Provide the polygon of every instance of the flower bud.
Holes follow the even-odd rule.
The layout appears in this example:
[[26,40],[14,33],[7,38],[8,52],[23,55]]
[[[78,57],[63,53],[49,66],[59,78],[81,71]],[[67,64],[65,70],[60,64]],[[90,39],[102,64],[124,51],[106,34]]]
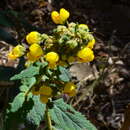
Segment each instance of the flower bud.
[[70,47],[69,48],[73,49],[77,47],[78,45],[77,41],[75,40],[70,40],[66,42],[66,45]]
[[89,29],[87,25],[85,24],[79,24],[78,29],[81,30],[89,31]]
[[43,33],[41,36],[41,39],[44,41],[48,39],[50,37],[48,35]]

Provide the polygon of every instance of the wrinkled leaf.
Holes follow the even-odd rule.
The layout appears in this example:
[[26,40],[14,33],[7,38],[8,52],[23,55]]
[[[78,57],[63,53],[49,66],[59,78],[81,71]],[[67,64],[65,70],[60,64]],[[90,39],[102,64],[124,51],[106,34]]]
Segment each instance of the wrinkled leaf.
[[11,107],[10,111],[12,112],[16,112],[19,108],[21,108],[25,100],[25,93],[19,93],[14,99],[12,103],[11,102]]
[[39,70],[40,68],[39,67],[31,66],[30,67],[22,71],[18,74],[14,75],[11,79],[12,80],[16,80],[25,78],[29,78],[34,76],[38,74],[39,74]]
[[59,78],[61,80],[65,82],[69,82],[71,77],[70,76],[69,72],[68,71],[68,70],[61,66],[58,67],[60,68],[58,68],[60,73]]
[[32,99],[29,100],[24,102],[22,106],[22,107],[19,108],[16,112],[12,112],[11,109],[8,108],[7,111],[5,120],[4,129],[2,130],[18,130],[21,124],[23,124],[23,126],[27,126],[26,129],[27,130],[31,130],[35,129],[35,126],[29,123],[28,124],[26,117],[27,119],[27,114],[32,108],[34,104]]
[[55,127],[58,129],[63,130],[96,130],[96,127],[95,129],[94,125],[91,124],[90,121],[86,120],[86,118],[80,113],[74,110],[71,106],[67,104],[61,99],[60,99],[54,102],[54,108],[50,110],[51,117],[54,123],[55,123]]
[[43,119],[45,111],[45,107],[46,105],[41,103],[39,100],[39,97],[38,96],[34,96],[33,98],[34,104],[33,109],[32,107],[32,111],[31,109],[30,111],[27,115],[27,120],[33,124],[37,126],[38,126]]

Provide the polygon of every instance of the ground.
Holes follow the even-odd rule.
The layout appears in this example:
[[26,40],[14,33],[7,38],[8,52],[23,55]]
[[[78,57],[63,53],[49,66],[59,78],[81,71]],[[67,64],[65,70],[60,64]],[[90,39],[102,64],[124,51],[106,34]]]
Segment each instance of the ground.
[[[74,82],[78,85],[79,89],[78,93],[76,97],[72,99],[70,98],[67,102],[72,104],[74,108],[82,113],[100,130],[116,130],[120,128],[123,130],[127,130],[130,125],[128,121],[130,118],[128,115],[130,115],[129,108],[128,104],[130,103],[130,67],[129,69],[130,63],[130,28],[129,20],[130,18],[129,13],[130,11],[126,1],[125,2],[113,3],[109,0],[101,2],[102,4],[95,0],[82,1],[78,0],[66,0],[58,1],[60,0],[52,1],[37,1],[32,0],[26,1],[15,1],[9,0],[4,2],[0,2],[0,9],[3,11],[10,10],[17,11],[12,14],[8,13],[5,15],[13,17],[15,22],[15,26],[7,27],[1,25],[1,29],[7,30],[7,32],[10,32],[14,38],[18,41],[24,41],[23,37],[28,32],[35,29],[40,32],[44,32],[49,33],[49,30],[55,26],[52,22],[50,18],[50,14],[52,10],[58,10],[63,7],[70,11],[71,15],[69,21],[77,21],[78,23],[82,23],[87,24],[94,35],[96,40],[96,44],[94,48],[95,56],[95,60],[90,64],[86,63],[82,64],[74,64],[70,69]],[[0,65],[5,67],[17,67],[18,61],[14,62],[7,60],[7,54],[10,48],[11,48],[10,44],[13,44],[14,40],[6,38],[5,40],[1,39],[0,46]],[[0,96],[8,98],[8,94],[9,88],[12,84],[12,82],[0,80],[0,86],[2,86]],[[1,112],[6,103],[1,100]],[[5,3],[6,7],[2,8]],[[21,19],[16,16],[20,15]],[[6,90],[3,86],[7,86]],[[127,113],[125,117],[125,113]],[[18,14],[15,13],[18,12]]]

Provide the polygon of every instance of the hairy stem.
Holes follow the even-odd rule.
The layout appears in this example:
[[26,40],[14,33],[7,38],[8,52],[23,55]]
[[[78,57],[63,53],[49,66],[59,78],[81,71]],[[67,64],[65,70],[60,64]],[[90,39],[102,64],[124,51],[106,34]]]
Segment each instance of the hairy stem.
[[46,104],[46,111],[45,116],[46,114],[46,120],[48,128],[48,130],[52,130],[52,126],[51,119],[48,106]]

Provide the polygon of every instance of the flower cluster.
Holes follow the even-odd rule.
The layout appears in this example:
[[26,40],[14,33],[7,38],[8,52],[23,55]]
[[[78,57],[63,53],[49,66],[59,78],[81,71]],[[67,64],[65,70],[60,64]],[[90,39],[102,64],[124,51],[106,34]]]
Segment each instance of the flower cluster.
[[53,11],[51,14],[52,19],[55,24],[64,24],[67,19],[69,18],[70,14],[68,11],[63,8],[61,8],[60,11],[61,12]]
[[[39,86],[41,87],[37,86],[33,86],[32,91],[31,89],[32,94],[37,96],[40,95],[40,101],[43,103],[47,103],[50,98],[51,100],[51,97],[54,97],[52,96],[56,94],[53,94],[55,90],[52,90],[55,88],[44,85]],[[69,96],[75,96],[76,92],[76,85],[72,82],[67,82],[69,83],[65,83],[62,88],[62,89],[59,90],[58,93],[63,94],[67,94]]]
[[[48,64],[47,68],[51,70],[54,70],[54,76],[57,77],[56,72],[58,66],[68,67],[74,62],[80,62],[78,63],[85,62],[90,62],[94,60],[94,54],[92,49],[93,49],[95,42],[95,40],[87,25],[86,24],[82,24],[72,23],[74,22],[68,23],[68,21],[66,25],[59,25],[54,29],[53,30],[51,35],[46,34],[44,33],[42,34],[36,31],[30,32],[30,33],[26,35],[26,38],[27,45],[25,45],[26,43],[22,44],[23,45],[18,45],[12,49],[12,51],[8,54],[8,58],[14,60],[22,56],[24,56],[26,60],[26,67],[28,67],[32,64],[38,61],[42,63],[47,62]],[[71,82],[65,83],[67,82],[61,82],[62,85],[61,85],[60,89],[58,89],[57,84],[53,87],[48,84],[42,82],[44,85],[40,85],[33,86],[32,90],[31,90],[34,95],[40,95],[40,101],[44,103],[47,103],[50,98],[54,97],[58,93],[62,94],[62,93],[66,94],[70,96],[74,96],[76,93],[76,85],[73,85],[75,84]],[[69,15],[70,15],[68,11],[62,8],[59,13],[57,11],[53,11],[51,15],[53,22],[57,24],[64,24],[69,17]],[[49,81],[51,84],[51,79]]]

